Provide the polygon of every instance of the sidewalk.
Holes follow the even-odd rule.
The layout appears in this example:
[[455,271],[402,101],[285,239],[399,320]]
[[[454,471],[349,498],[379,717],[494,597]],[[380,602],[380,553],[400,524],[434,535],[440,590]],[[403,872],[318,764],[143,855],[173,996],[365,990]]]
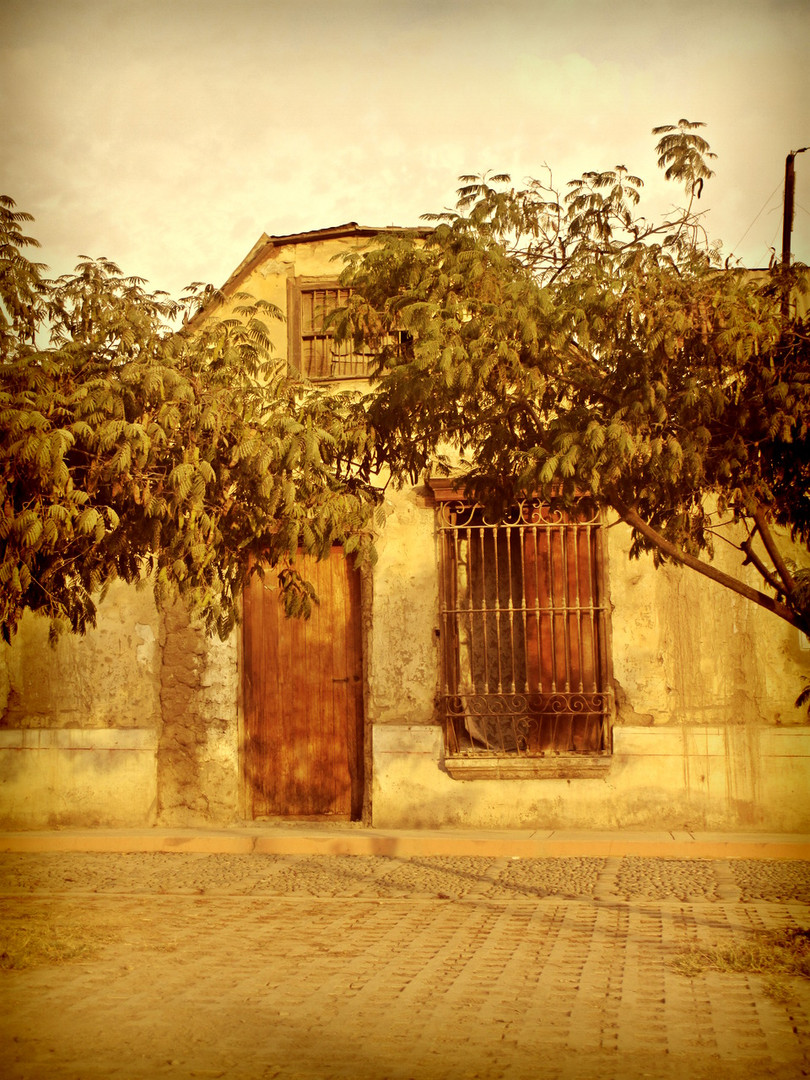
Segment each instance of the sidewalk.
[[0,833],[0,852],[100,852],[119,853],[142,852],[177,852],[226,854],[321,855],[387,856],[391,857],[458,856],[542,858],[555,857],[654,857],[688,859],[771,859],[810,860],[810,836],[799,834],[693,832],[575,831],[540,830],[510,831],[452,830],[376,830],[351,824],[275,823],[218,830],[161,828],[30,831]]

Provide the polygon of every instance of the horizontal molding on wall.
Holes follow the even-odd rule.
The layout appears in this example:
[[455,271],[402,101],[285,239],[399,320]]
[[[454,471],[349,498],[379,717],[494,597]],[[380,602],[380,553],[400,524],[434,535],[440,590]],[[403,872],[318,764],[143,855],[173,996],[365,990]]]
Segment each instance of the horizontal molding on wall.
[[96,728],[92,729],[70,728],[56,729],[32,728],[28,729],[0,729],[0,752],[7,750],[23,751],[31,750],[142,751],[156,751],[158,746],[158,733],[153,729],[134,728],[126,729]]
[[810,725],[797,725],[793,727],[784,727],[737,725],[708,725],[686,724],[654,726],[617,726],[613,727],[613,744],[614,756],[683,756],[684,754],[721,757],[727,754],[729,746],[738,744],[747,739],[756,739],[759,743],[760,754],[767,757],[810,757]]

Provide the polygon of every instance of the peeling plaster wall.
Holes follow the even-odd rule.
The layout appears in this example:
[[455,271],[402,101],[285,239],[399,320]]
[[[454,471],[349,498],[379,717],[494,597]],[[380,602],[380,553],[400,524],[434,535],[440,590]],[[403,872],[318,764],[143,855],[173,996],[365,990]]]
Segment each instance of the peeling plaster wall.
[[387,520],[377,542],[378,560],[373,572],[372,613],[367,649],[369,721],[374,724],[407,723],[434,723],[438,673],[438,588],[436,544],[432,511],[425,508],[425,500],[415,489],[391,493],[386,499]]
[[65,635],[52,647],[48,642],[48,620],[26,613],[13,643],[0,648],[0,826],[9,828],[152,824],[157,810],[156,753],[160,723],[161,624],[150,590],[115,582],[98,609],[97,626],[81,638]]
[[209,638],[191,623],[184,607],[176,603],[164,616],[161,680],[161,706],[163,718],[157,757],[158,824],[188,827],[214,823],[231,824],[238,815],[239,770],[238,751],[236,633],[225,642]]
[[48,641],[48,620],[27,612],[12,645],[0,645],[0,728],[69,727],[94,728],[157,727],[161,720],[158,682],[160,667],[160,622],[150,590],[115,582],[99,607],[97,625],[82,638],[63,634],[52,647]]
[[13,643],[0,649],[0,827],[109,826],[227,824],[237,817],[238,764],[236,634],[226,644],[211,640],[191,625],[181,605],[160,616],[150,591],[116,582],[98,608],[98,626],[81,638],[66,636],[50,647],[47,621],[27,614]]
[[[379,708],[373,718],[373,822],[378,827],[393,827],[733,829],[810,832],[810,724],[793,704],[810,661],[795,630],[765,610],[686,569],[653,566],[651,557],[629,561],[630,530],[621,524],[608,529],[612,651],[617,704],[610,770],[604,779],[452,779],[444,768],[441,727],[423,727],[424,711],[403,718]],[[435,609],[425,602],[407,609],[408,650],[428,654],[428,642],[434,639]],[[376,701],[396,698],[396,684],[410,679],[407,662],[395,667],[393,648],[387,654],[395,677],[377,666],[370,678],[379,680]],[[716,564],[738,573],[740,555],[730,548],[717,552]],[[436,554],[420,551],[424,581],[435,575]],[[395,543],[397,552],[408,552],[410,531],[404,530]],[[375,628],[375,635],[394,646],[399,637]],[[405,572],[393,559],[387,569],[392,574]],[[412,515],[433,516],[415,508]]]
[[[651,556],[629,561],[630,530],[620,524],[609,530],[609,565],[612,612],[614,677],[620,688],[618,724],[626,714],[632,723],[642,713],[648,723],[801,724],[804,716],[792,706],[801,686],[801,672],[808,672],[810,654],[801,652],[798,631],[762,608],[687,569],[669,565],[654,569]],[[740,554],[725,546],[716,553],[715,566],[739,575]],[[750,584],[757,586],[756,575],[751,575]]]

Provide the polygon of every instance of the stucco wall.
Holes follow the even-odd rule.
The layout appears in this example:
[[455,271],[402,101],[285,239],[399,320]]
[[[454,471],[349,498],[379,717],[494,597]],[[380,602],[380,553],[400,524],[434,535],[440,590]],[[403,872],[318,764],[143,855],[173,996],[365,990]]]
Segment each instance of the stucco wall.
[[238,815],[238,769],[236,635],[225,643],[211,640],[190,624],[182,605],[158,614],[150,590],[116,582],[99,606],[97,627],[81,638],[66,636],[49,645],[47,621],[27,614],[13,643],[0,649],[0,828],[229,823]]
[[155,820],[157,796],[155,763],[157,743],[156,730],[140,729],[64,728],[51,729],[37,728],[0,730],[0,828],[126,826],[151,824]]
[[438,672],[438,594],[437,559],[433,515],[419,489],[390,492],[385,501],[386,521],[377,542],[378,560],[373,572],[367,653],[369,721],[373,724],[406,723],[434,723]]
[[[651,556],[629,560],[630,529],[618,524],[608,530],[614,676],[618,687],[619,722],[673,723],[798,724],[807,718],[792,705],[801,687],[801,674],[810,672],[810,654],[801,650],[799,632],[774,615],[691,570],[672,565],[655,568]],[[742,555],[726,544],[718,547],[713,564],[739,577]],[[748,583],[758,586],[756,575],[752,573]]]
[[[793,707],[810,654],[801,650],[799,633],[775,616],[688,570],[672,566],[655,568],[650,557],[629,561],[630,530],[618,523],[608,530],[608,563],[613,665],[617,704],[613,728],[613,754],[608,773],[601,779],[454,779],[446,772],[441,728],[422,726],[424,711],[405,718],[381,711],[373,717],[373,821],[377,827],[602,828],[740,829],[810,831],[810,730],[805,713]],[[436,551],[426,543],[410,548],[408,529],[386,540],[404,562],[411,551],[411,580],[426,582],[421,602],[405,607],[407,624],[397,636],[375,631],[388,644],[387,664],[404,681],[407,665],[396,668],[397,641],[405,639],[416,652],[436,639]],[[731,548],[718,552],[717,564],[737,573],[741,556]],[[380,680],[376,699],[384,700],[386,686],[395,684],[379,665],[372,665],[371,681]],[[410,693],[424,692],[420,674]],[[413,515],[432,519],[431,511],[414,509]],[[390,552],[387,566],[395,568],[396,560]]]
[[[267,301],[286,313],[288,279],[294,277],[314,277],[337,278],[344,270],[343,255],[357,251],[367,245],[368,240],[361,237],[344,237],[298,244],[279,242],[272,255],[239,278],[238,290],[258,300]],[[268,318],[263,318],[275,356],[287,358],[288,348],[288,325],[286,321]],[[240,301],[228,300],[215,313],[217,317],[228,317]]]
[[63,634],[53,646],[48,643],[48,620],[26,612],[12,646],[0,645],[0,726],[5,728],[68,727],[97,728],[158,727],[161,717],[159,687],[161,626],[150,590],[115,582],[99,607],[97,627],[81,638]]
[[374,826],[381,828],[412,828],[563,829],[732,830],[805,833],[810,831],[810,727],[788,729],[707,726],[621,727],[614,730],[614,753],[608,773],[601,779],[454,780],[443,767],[442,731],[438,726],[378,725],[374,730]]

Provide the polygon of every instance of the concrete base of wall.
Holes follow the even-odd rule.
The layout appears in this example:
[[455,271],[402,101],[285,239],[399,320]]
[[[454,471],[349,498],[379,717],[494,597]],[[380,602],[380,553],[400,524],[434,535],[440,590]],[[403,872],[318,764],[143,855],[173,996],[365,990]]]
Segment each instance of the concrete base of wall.
[[[601,778],[554,774],[540,778],[453,779],[445,767],[441,729],[431,725],[376,725],[373,730],[373,826],[382,829],[483,829],[752,831],[810,834],[810,727],[700,726],[695,725],[616,727],[609,767]],[[158,734],[150,729],[72,729],[0,730],[0,829],[27,829],[67,827],[142,827],[156,824]]]
[[496,772],[488,779],[454,780],[445,768],[441,728],[434,726],[376,725],[373,732],[373,825],[379,828],[584,829],[753,830],[810,833],[810,726],[783,728],[746,725],[716,726],[617,727],[613,734],[613,753],[609,769],[602,778],[554,777],[534,779],[499,779]]
[[0,826],[7,828],[87,827],[145,826],[154,824],[157,803],[156,770],[157,732],[146,729],[70,729],[0,730]]

